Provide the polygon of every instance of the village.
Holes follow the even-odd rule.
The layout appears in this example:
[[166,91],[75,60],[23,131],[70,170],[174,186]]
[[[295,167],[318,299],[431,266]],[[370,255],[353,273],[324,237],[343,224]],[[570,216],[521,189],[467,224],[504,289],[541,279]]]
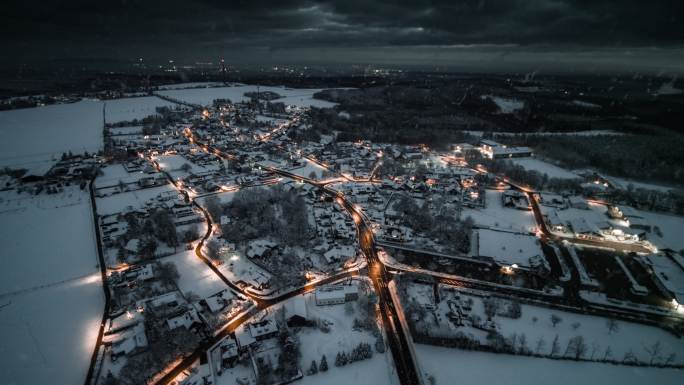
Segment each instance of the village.
[[229,86],[162,90],[154,96],[165,102],[148,116],[104,124],[104,150],[93,153],[65,153],[51,166],[4,172],[1,206],[22,206],[20,199],[40,200],[44,197],[68,197],[92,208],[99,269],[105,292],[105,311],[89,374],[94,384],[172,383],[187,385],[227,384],[340,383],[352,367],[378,385],[416,376],[423,383],[435,383],[414,345],[432,345],[533,357],[681,369],[684,346],[678,337],[684,329],[684,247],[678,234],[684,218],[648,210],[613,200],[611,192],[622,188],[618,183],[595,172],[573,172],[570,181],[542,190],[500,171],[501,164],[560,180],[565,176],[546,173],[558,167],[536,158],[532,148],[503,144],[491,139],[449,144],[449,150],[436,150],[424,145],[338,141],[333,134],[313,139],[309,109],[330,106],[282,87]]

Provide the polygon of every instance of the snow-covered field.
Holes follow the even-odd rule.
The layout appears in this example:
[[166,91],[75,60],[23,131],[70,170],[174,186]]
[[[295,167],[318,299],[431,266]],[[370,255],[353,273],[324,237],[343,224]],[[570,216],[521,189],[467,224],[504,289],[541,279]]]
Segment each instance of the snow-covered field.
[[24,168],[41,167],[41,163],[45,163],[57,158],[64,152],[71,151],[75,153],[96,152],[102,148],[103,104],[106,111],[106,122],[111,123],[139,119],[156,113],[156,107],[164,106],[175,107],[176,105],[156,97],[152,96],[109,100],[105,102],[97,100],[83,100],[75,103],[51,105],[47,106],[6,111],[0,111],[0,134],[3,139],[0,143],[0,166],[22,167]]
[[486,208],[470,209],[472,208],[464,208],[462,212],[461,218],[465,218],[470,215],[477,225],[491,227],[500,229],[528,233],[536,226],[532,212],[527,210],[520,210],[504,207],[501,200],[503,192],[492,190],[486,190]]
[[480,229],[477,233],[478,235],[479,255],[491,257],[500,263],[509,265],[516,264],[522,267],[530,267],[530,258],[537,256],[543,256],[543,252],[540,245],[537,237],[529,235],[489,230],[487,229]]
[[[660,229],[664,243],[675,251],[684,250],[684,237],[682,237],[684,226],[684,217],[670,214],[652,212],[640,210],[639,213],[644,216],[645,219],[654,226],[656,226]],[[646,237],[649,239],[657,237],[657,234],[650,234]]]
[[143,208],[148,201],[155,198],[163,193],[177,191],[171,184],[167,184],[167,185],[128,192],[116,194],[107,197],[97,198],[97,204],[98,214],[102,216],[121,212],[125,210],[130,206],[134,209]]
[[684,371],[675,369],[662,369],[633,367],[594,363],[555,360],[469,351],[417,344],[416,351],[420,366],[424,373],[434,376],[437,385],[457,384],[462,385],[499,384],[514,385],[549,384],[562,385],[575,385],[579,384],[592,385],[618,384],[625,385],[660,384],[680,384]]
[[295,174],[304,177],[309,178],[312,172],[316,175],[314,179],[322,179],[323,173],[326,169],[319,165],[307,159],[302,158],[301,161],[305,164],[301,167],[287,170]]
[[[641,324],[615,320],[615,329],[611,332],[607,318],[520,304],[520,318],[511,318],[498,314],[491,319],[496,323],[498,332],[509,341],[515,341],[516,351],[521,349],[521,339],[524,334],[525,342],[524,347],[532,353],[547,355],[552,354],[553,340],[558,336],[558,350],[553,355],[563,357],[571,339],[579,336],[583,338],[586,350],[582,358],[599,360],[605,358],[621,362],[630,351],[638,361],[648,363],[651,357],[647,350],[655,344],[660,342],[660,350],[654,363],[663,363],[674,353],[671,364],[684,364],[684,341],[660,328]],[[447,316],[450,310],[449,303],[454,296],[454,292],[441,289],[442,300],[437,305],[437,313],[440,320],[439,327],[432,326],[430,331],[436,335],[454,335],[457,331],[471,336],[482,344],[489,344],[485,332],[472,326],[453,327]],[[472,309],[469,313],[483,320],[487,319],[483,297],[458,292],[462,300],[472,299]],[[510,304],[509,300],[497,299],[500,310],[505,310]],[[551,320],[553,314],[561,320],[554,326]]]
[[516,164],[521,166],[527,170],[532,170],[537,171],[542,174],[547,174],[549,178],[555,178],[572,179],[579,178],[579,176],[570,171],[554,165],[553,164],[536,159],[532,158],[519,158],[510,160]]
[[[215,99],[226,98],[234,102],[246,101],[250,99],[244,96],[244,92],[257,92],[257,85],[236,85],[227,87],[204,88],[184,89],[163,90],[158,93],[170,97],[190,103],[205,105],[210,105]],[[334,103],[313,98],[314,93],[321,91],[321,89],[296,89],[281,87],[262,86],[258,89],[262,92],[269,91],[278,93],[282,98],[271,101],[274,102],[283,102],[287,105],[294,105],[302,107],[307,107],[312,106],[321,108],[334,107]]]
[[104,307],[104,298],[98,264],[91,210],[87,192],[68,187],[64,194],[0,201],[0,241],[3,245],[3,267],[0,271],[0,371],[2,382],[8,384],[42,384],[69,385],[83,382],[89,365]]
[[485,99],[489,98],[496,104],[500,112],[505,114],[514,112],[524,107],[524,101],[516,99],[510,98],[506,98],[497,96],[489,95],[482,95],[481,98]]
[[170,262],[175,264],[180,275],[177,285],[186,297],[191,292],[198,295],[202,298],[215,294],[220,291],[226,289],[227,285],[196,255],[194,250],[184,251],[164,258],[160,261],[164,263]]
[[[126,121],[130,121],[134,119],[141,119],[148,116],[156,114],[156,107],[168,107],[173,108],[179,105],[169,102],[155,96],[145,96],[143,97],[138,97],[107,100],[103,102],[105,106],[105,117],[107,123],[113,123]],[[100,122],[102,120],[100,115]]]
[[308,317],[312,319],[317,318],[333,321],[332,332],[326,333],[314,328],[303,328],[299,334],[302,350],[302,362],[304,369],[308,368],[312,360],[319,362],[324,353],[327,357],[329,368],[328,372],[305,377],[300,383],[307,384],[347,385],[351,382],[379,385],[396,383],[396,376],[389,348],[383,355],[374,351],[373,359],[356,362],[343,367],[335,367],[334,362],[337,351],[350,351],[361,342],[366,342],[373,346],[375,339],[369,332],[352,330],[353,321],[359,310],[355,308],[355,313],[350,315],[346,314],[344,305],[316,306],[314,294],[305,294]]
[[41,107],[4,111],[0,111],[0,135],[4,138],[0,142],[0,165],[5,166],[29,168],[58,157],[64,152],[71,151],[78,153],[85,151],[93,152],[102,148],[102,102],[92,100],[84,100],[75,103],[67,104],[59,104]]

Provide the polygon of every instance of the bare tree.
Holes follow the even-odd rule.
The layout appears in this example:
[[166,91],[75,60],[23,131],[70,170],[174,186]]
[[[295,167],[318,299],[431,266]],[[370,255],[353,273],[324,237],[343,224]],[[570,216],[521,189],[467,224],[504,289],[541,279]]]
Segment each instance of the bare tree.
[[638,361],[635,355],[631,349],[629,351],[624,354],[622,362],[625,363],[635,363]]
[[607,361],[608,359],[612,357],[612,350],[610,346],[607,346],[605,351],[604,352],[603,357],[603,361]]
[[653,363],[657,360],[663,359],[662,358],[661,354],[662,350],[662,345],[660,341],[656,341],[653,345],[648,346],[644,346],[644,350],[648,353],[650,358],[649,361],[649,365],[653,365]]
[[553,340],[552,343],[550,354],[550,356],[554,356],[558,354],[560,350],[559,339],[558,333]]
[[665,360],[664,365],[671,365],[673,364],[675,359],[676,359],[676,353],[670,353]]
[[612,319],[608,319],[606,322],[606,326],[608,330],[609,334],[620,331],[619,330],[619,326],[616,320]]
[[562,318],[558,316],[555,314],[551,314],[550,319],[551,322],[553,327],[555,328],[558,323],[562,322]]
[[537,341],[536,343],[535,354],[539,355],[545,344],[545,341],[542,335]]
[[595,355],[598,351],[600,349],[600,345],[595,341],[593,341],[592,344],[592,350],[590,358],[590,360],[594,360]]
[[586,354],[587,346],[582,336],[575,336],[569,340],[565,351],[564,356],[571,355],[574,359],[578,360]]

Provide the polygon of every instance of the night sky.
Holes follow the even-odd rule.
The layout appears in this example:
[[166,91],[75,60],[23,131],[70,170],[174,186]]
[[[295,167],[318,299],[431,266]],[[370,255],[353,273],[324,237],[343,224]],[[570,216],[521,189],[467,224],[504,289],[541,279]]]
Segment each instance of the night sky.
[[55,1],[9,1],[0,13],[4,53],[1,60],[4,65],[48,61],[85,59],[129,61],[141,57],[151,62],[172,59],[178,62],[215,61],[223,55],[229,63],[243,64],[312,63],[382,63],[438,65],[483,65],[495,68],[522,64],[568,66],[575,69],[584,66],[640,67],[667,72],[681,72],[684,66],[684,0],[645,1],[625,0],[478,0],[398,1],[364,0],[314,1],[303,0],[245,1],[185,1],[171,0]]

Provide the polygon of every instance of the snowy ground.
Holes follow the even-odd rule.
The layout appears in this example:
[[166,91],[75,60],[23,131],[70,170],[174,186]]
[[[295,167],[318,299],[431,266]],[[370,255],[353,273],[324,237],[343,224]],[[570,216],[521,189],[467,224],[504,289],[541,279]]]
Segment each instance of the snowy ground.
[[654,190],[662,192],[668,192],[674,190],[681,189],[681,187],[676,187],[657,184],[637,181],[629,179],[622,178],[616,177],[610,177],[609,180],[618,182],[620,185],[619,187],[626,190],[631,183],[636,189],[640,188],[650,190]]
[[0,274],[0,355],[0,376],[6,384],[42,384],[69,385],[83,382],[90,362],[104,305],[90,204],[87,193],[76,189],[66,189],[64,194],[0,202],[3,208],[0,212],[0,241],[3,245],[4,264]]
[[334,362],[337,351],[350,351],[361,342],[366,342],[373,346],[375,339],[368,331],[352,331],[353,318],[357,317],[358,309],[355,305],[355,314],[348,315],[345,311],[345,305],[316,306],[314,294],[305,294],[308,315],[310,319],[316,318],[329,320],[333,322],[332,331],[328,334],[314,328],[303,328],[299,333],[302,350],[302,365],[305,370],[309,367],[312,360],[319,362],[323,354],[326,355],[330,368],[327,373],[319,373],[313,376],[305,376],[301,383],[306,384],[317,384],[346,385],[352,382],[373,384],[375,385],[392,384],[396,377],[389,348],[384,354],[380,354],[375,351],[372,359],[353,363],[343,367],[335,367]]
[[[320,372],[310,376],[306,375],[294,383],[309,385],[317,384],[336,385],[348,385],[352,383],[360,384],[393,385],[398,383],[391,355],[388,348],[382,355],[373,349],[373,358],[352,363],[342,367],[334,366],[336,354],[341,351],[350,351],[360,343],[365,342],[374,347],[375,338],[369,331],[354,331],[352,327],[354,318],[358,316],[358,308],[354,302],[354,314],[346,314],[345,305],[319,306],[315,304],[314,293],[304,294],[306,304],[307,318],[312,320],[316,318],[332,322],[330,333],[325,333],[314,327],[303,327],[297,333],[300,343],[302,356],[300,364],[303,373],[309,368],[313,359],[320,363],[322,355],[325,355],[330,369],[326,372]],[[224,371],[216,385],[235,384],[235,378],[240,377],[250,378],[254,381],[251,369],[238,365],[234,369]],[[267,310],[274,315],[276,308]]]
[[[224,98],[230,99],[233,103],[250,100],[244,96],[244,92],[257,92],[257,86],[253,85],[236,85],[228,87],[205,88],[164,90],[159,92],[160,94],[184,101],[190,103],[205,105],[211,104],[215,99]],[[283,102],[287,105],[296,105],[302,107],[307,107],[312,106],[321,108],[332,107],[336,104],[312,98],[314,93],[321,91],[321,89],[294,89],[282,87],[276,87],[262,86],[259,88],[261,92],[270,91],[277,93],[284,97],[271,101],[274,102]]]
[[315,178],[317,180],[322,178],[323,173],[326,169],[319,165],[306,159],[300,159],[305,164],[301,167],[295,168],[287,170],[295,174],[304,177],[308,178],[312,172],[315,174]]
[[501,201],[501,196],[504,192],[492,190],[486,190],[486,206],[484,209],[480,208],[474,209],[468,208],[464,208],[462,212],[461,218],[465,218],[470,215],[477,225],[491,227],[500,229],[527,233],[536,227],[532,211],[526,210],[520,210],[504,207]]
[[481,228],[478,232],[478,242],[479,248],[478,255],[491,257],[500,263],[508,265],[516,264],[522,267],[530,267],[530,257],[543,256],[543,252],[538,239],[536,236],[489,230]]
[[547,162],[532,158],[519,158],[517,159],[511,159],[512,162],[519,165],[523,167],[527,170],[532,170],[537,171],[542,174],[547,174],[549,178],[553,178],[574,179],[579,178],[579,176],[565,169],[559,167]]
[[682,370],[629,367],[605,364],[555,360],[468,351],[417,344],[416,351],[422,371],[435,377],[436,385],[447,385],[455,383],[462,385],[498,384],[515,385],[546,384],[562,385],[593,384],[599,385],[612,384],[630,385],[645,384],[679,384],[684,373]]
[[98,215],[106,215],[118,213],[124,211],[129,205],[134,209],[143,208],[148,201],[155,198],[160,194],[169,191],[178,191],[170,184],[167,185],[128,192],[116,194],[107,197],[97,198]]
[[[107,123],[113,123],[126,121],[130,121],[134,119],[141,119],[151,115],[156,115],[156,107],[167,107],[174,108],[179,105],[169,102],[155,96],[145,96],[143,97],[138,97],[107,100],[103,102],[105,106],[105,117]],[[101,121],[101,111],[102,107],[100,107],[100,123]]]
[[[587,347],[585,358],[590,359],[593,353],[594,359],[602,358],[609,347],[611,352],[609,359],[622,361],[626,353],[632,351],[638,361],[649,363],[650,357],[646,350],[657,342],[661,343],[660,358],[653,362],[663,362],[672,353],[676,353],[675,364],[684,364],[684,341],[660,328],[617,320],[617,331],[609,332],[606,318],[562,311],[553,310],[541,307],[521,304],[521,317],[516,319],[498,315],[493,318],[499,332],[504,338],[511,339],[515,333],[517,342],[524,333],[527,347],[535,354],[539,340],[543,340],[538,354],[546,355],[550,354],[553,339],[558,335],[559,351],[556,355],[563,356],[569,341],[574,337],[581,336]],[[446,315],[449,311],[448,303],[453,297],[453,291],[441,290],[442,301],[438,305],[438,311],[442,333],[448,332],[450,335],[459,331],[471,335],[486,345],[486,333],[479,329],[469,326],[446,328],[450,321]],[[484,321],[486,317],[482,297],[467,295],[461,292],[461,300],[472,299],[473,303],[470,314],[477,315]],[[554,327],[551,321],[552,313],[562,320]],[[506,308],[507,300],[498,299],[502,310]]]
[[0,111],[0,133],[3,139],[0,143],[0,165],[5,166],[29,168],[36,166],[40,162],[49,161],[54,157],[59,157],[62,153],[70,150],[77,154],[86,151],[93,152],[102,148],[102,105],[100,101],[86,100],[69,104],[59,104],[41,107],[4,111]]
[[638,210],[638,212],[651,224],[658,227],[662,234],[662,238],[653,233],[648,234],[646,238],[656,240],[660,238],[664,243],[675,251],[684,250],[684,237],[682,237],[682,229],[684,229],[684,217],[675,215]]
[[173,262],[176,266],[180,275],[177,285],[186,297],[191,292],[198,295],[202,298],[207,297],[227,288],[227,285],[221,280],[219,276],[210,269],[195,253],[194,248],[193,250],[185,251],[166,257],[161,260],[162,263]]
[[95,182],[95,187],[99,189],[100,188],[118,185],[119,181],[126,183],[134,183],[144,177],[151,176],[140,171],[129,173],[122,164],[118,163],[119,164],[110,164],[101,168],[102,175],[98,175]]
[[512,113],[524,107],[524,101],[516,99],[510,98],[506,98],[497,96],[489,95],[482,95],[481,98],[485,99],[489,98],[496,104],[500,112],[505,114]]
[[103,103],[106,107],[106,122],[111,123],[139,119],[156,113],[155,108],[161,106],[177,107],[177,105],[155,97],[137,97],[103,101],[95,100],[84,100],[74,103],[53,105],[0,112],[0,134],[4,138],[0,143],[0,165],[5,166],[29,168],[38,167],[43,163],[56,159],[64,152],[71,151],[75,153],[95,152],[102,148]]

